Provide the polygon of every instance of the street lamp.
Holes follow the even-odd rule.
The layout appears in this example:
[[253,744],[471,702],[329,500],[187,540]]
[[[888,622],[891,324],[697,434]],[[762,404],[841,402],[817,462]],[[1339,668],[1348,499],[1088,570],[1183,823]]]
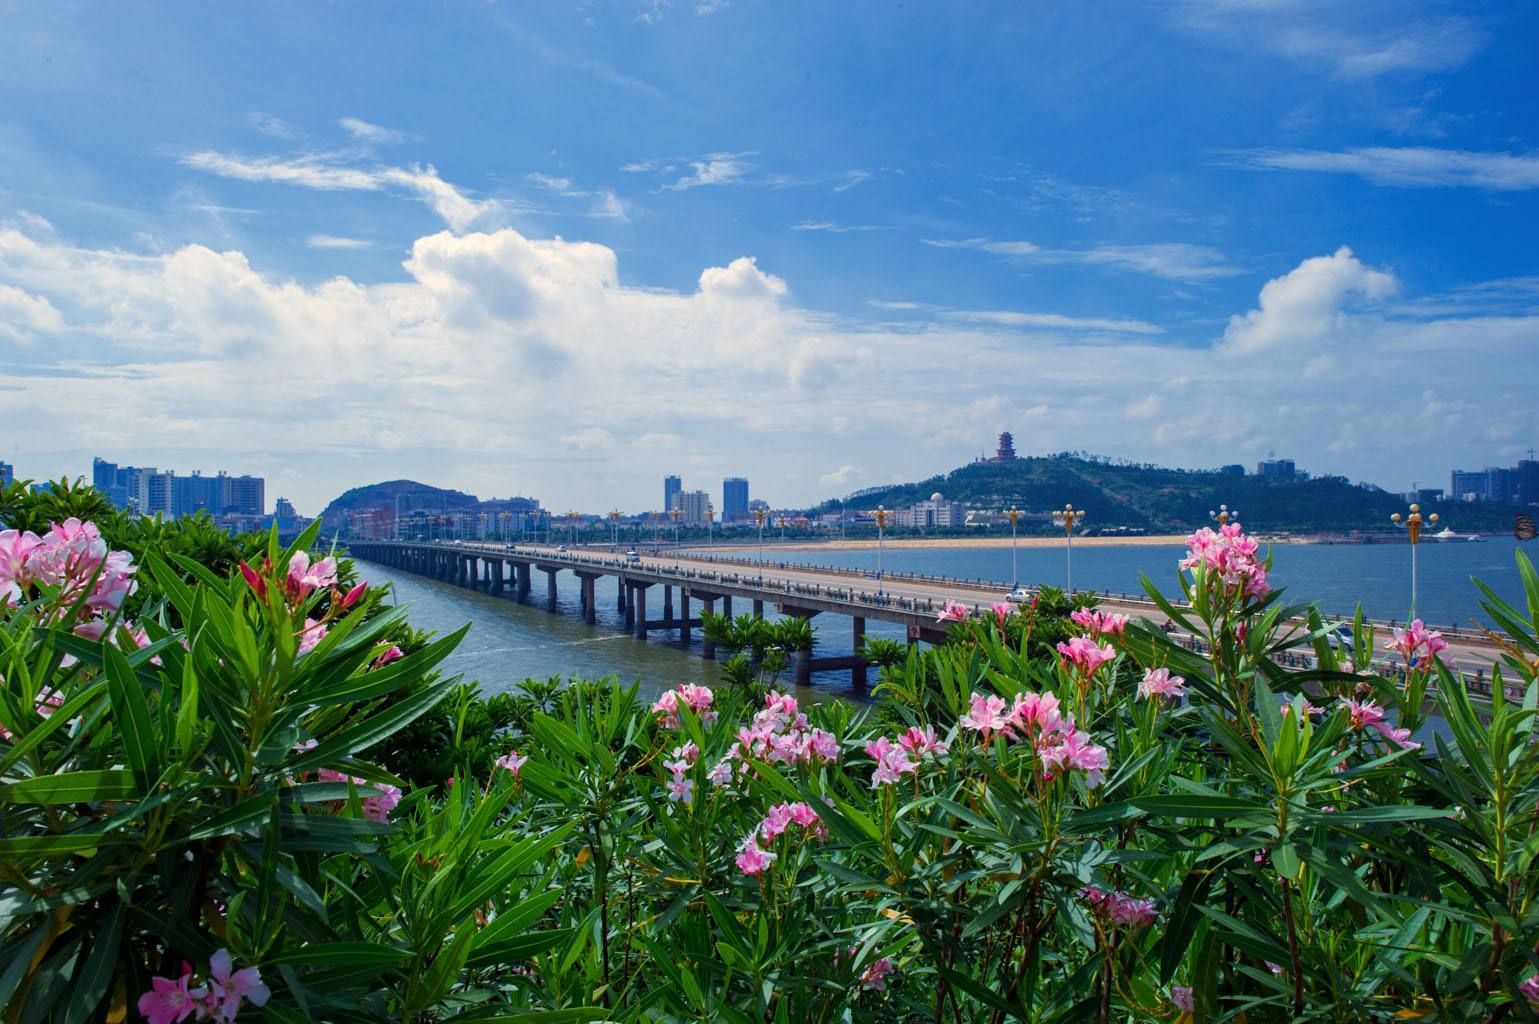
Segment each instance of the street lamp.
[[712,545],[712,532],[714,516],[714,507],[708,502],[706,506],[707,530],[708,535],[707,542],[707,549],[710,549]]
[[780,540],[783,547],[785,541],[785,532],[787,517],[782,514],[779,518]]
[[888,513],[884,506],[880,505],[875,514],[879,532],[878,562],[877,571],[878,595],[879,599],[884,597],[883,586],[884,529]]
[[613,540],[614,546],[618,550],[618,526],[621,516],[621,512],[616,509],[608,513],[612,523]]
[[1209,513],[1210,518],[1218,522],[1221,527],[1225,526],[1232,520],[1238,521],[1238,510],[1232,510],[1225,504],[1221,504],[1216,512],[1211,510]]
[[762,509],[754,509],[754,515],[758,530],[759,582],[762,586],[763,580],[764,557],[763,544],[763,528],[767,513]]
[[674,543],[675,567],[678,568],[679,562],[679,526],[682,515],[682,509],[674,508],[670,513],[673,521],[674,533]]
[[1012,533],[1012,591],[1019,588],[1018,576],[1017,541],[1017,522],[1021,513],[1016,507],[1012,506],[1007,513],[1010,521]]
[[1065,527],[1066,539],[1066,592],[1072,596],[1072,540],[1073,532],[1076,522],[1084,518],[1086,513],[1082,510],[1075,510],[1071,504],[1066,504],[1063,510],[1054,514],[1055,520]]
[[[1411,599],[1410,616],[1413,620],[1416,612],[1417,596],[1417,552],[1423,521],[1418,504],[1410,504],[1409,513],[1403,520],[1399,513],[1392,514],[1391,521],[1398,527],[1402,527],[1407,530],[1411,548]],[[1426,520],[1427,525],[1435,525],[1440,517],[1435,513],[1431,513]]]

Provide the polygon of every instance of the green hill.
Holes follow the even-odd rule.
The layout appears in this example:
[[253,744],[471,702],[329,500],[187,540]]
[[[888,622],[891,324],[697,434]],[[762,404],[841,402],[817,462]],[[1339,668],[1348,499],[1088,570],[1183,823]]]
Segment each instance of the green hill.
[[460,491],[435,487],[415,481],[402,479],[352,488],[330,502],[320,516],[329,523],[343,523],[349,515],[379,508],[395,509],[397,500],[401,500],[411,509],[423,509],[439,512],[471,509],[480,505],[477,497]]
[[[1239,512],[1248,529],[1264,532],[1307,532],[1390,531],[1390,514],[1407,510],[1402,496],[1335,476],[1288,480],[1120,463],[1064,454],[1002,462],[977,462],[919,482],[867,489],[845,498],[845,505],[862,509],[906,507],[937,492],[975,508],[1004,509],[1013,505],[1023,511],[1045,513],[1070,504],[1087,512],[1086,529],[1128,527],[1159,533],[1187,531],[1210,523],[1209,512],[1223,502]],[[1443,525],[1464,533],[1510,530],[1513,509],[1489,503],[1428,503],[1421,511],[1440,513]],[[836,511],[842,503],[832,498],[813,511]]]

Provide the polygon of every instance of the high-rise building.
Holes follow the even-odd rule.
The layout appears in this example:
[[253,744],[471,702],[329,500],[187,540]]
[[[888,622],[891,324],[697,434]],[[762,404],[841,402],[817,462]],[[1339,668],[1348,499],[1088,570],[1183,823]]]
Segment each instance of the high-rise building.
[[1294,460],[1284,459],[1270,459],[1257,463],[1256,475],[1266,478],[1283,479],[1292,479],[1298,476]]
[[681,513],[681,523],[688,525],[704,525],[710,517],[710,497],[708,491],[698,490],[688,491],[680,490],[674,496],[670,512],[676,509]]
[[749,482],[747,478],[737,477],[729,477],[723,481],[723,500],[721,518],[723,523],[746,521],[749,516]]
[[1245,476],[1245,467],[1240,464],[1228,464],[1220,467],[1219,473],[1225,475]]
[[662,508],[666,512],[673,510],[675,497],[682,489],[682,482],[680,477],[676,475],[667,475],[664,480],[664,502]]
[[5,487],[14,482],[14,469],[12,465],[4,461],[0,461],[0,487]]
[[265,512],[265,482],[263,478],[246,475],[232,477],[220,472],[219,477],[222,482],[222,497],[223,511],[229,514],[262,516]]
[[294,506],[287,498],[280,497],[276,499],[274,510],[274,518],[278,520],[293,520],[299,517]]

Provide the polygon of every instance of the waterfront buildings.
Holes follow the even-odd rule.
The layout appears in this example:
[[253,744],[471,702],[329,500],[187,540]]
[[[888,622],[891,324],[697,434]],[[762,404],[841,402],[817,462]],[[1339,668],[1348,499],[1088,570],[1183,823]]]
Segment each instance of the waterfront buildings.
[[1492,466],[1478,471],[1453,469],[1450,477],[1449,498],[1455,501],[1486,501],[1505,504],[1524,505],[1539,504],[1539,460],[1534,459],[1530,452],[1530,458],[1519,460],[1516,466],[1508,468]]
[[916,528],[961,527],[967,523],[967,513],[963,503],[946,500],[940,492],[934,492],[928,500],[919,502],[907,509],[899,509],[896,514],[896,525],[905,527]]
[[93,459],[92,484],[119,508],[136,510],[147,515],[162,515],[173,519],[203,511],[215,516],[261,517],[265,511],[265,479],[248,475],[231,476],[222,471],[210,478],[197,471],[185,476],[178,476],[174,470],[119,465],[98,457]]
[[682,490],[682,479],[676,475],[669,475],[664,478],[664,501],[662,506],[663,512],[670,512],[674,507],[675,496]]
[[728,477],[723,480],[723,498],[721,518],[723,523],[743,522],[749,519],[749,482],[747,478],[739,477]]
[[0,487],[4,487],[10,485],[14,480],[14,470],[11,464],[0,460]]
[[1294,461],[1290,459],[1269,459],[1258,463],[1256,469],[1256,475],[1266,478],[1287,479],[1295,479],[1298,475]]

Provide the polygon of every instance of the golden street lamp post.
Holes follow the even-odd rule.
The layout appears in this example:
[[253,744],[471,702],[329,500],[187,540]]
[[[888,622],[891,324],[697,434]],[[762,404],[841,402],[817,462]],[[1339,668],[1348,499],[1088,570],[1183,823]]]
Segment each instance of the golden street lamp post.
[[1218,522],[1221,527],[1225,526],[1232,520],[1238,520],[1238,510],[1232,510],[1225,504],[1221,504],[1217,511],[1210,510],[1210,518]]
[[[1391,519],[1395,526],[1406,528],[1411,547],[1411,595],[1410,618],[1415,619],[1417,600],[1417,550],[1423,524],[1423,518],[1418,504],[1410,504],[1409,513],[1403,520],[1399,513],[1392,514]],[[1426,525],[1435,525],[1439,518],[1436,513],[1432,513],[1425,519]]]
[[710,549],[712,545],[712,532],[714,516],[714,507],[708,502],[705,509],[707,520],[707,531],[708,535],[707,542],[707,549]]
[[673,508],[670,513],[673,521],[674,531],[674,541],[675,567],[678,568],[679,564],[679,525],[682,515],[682,510],[678,508]]
[[758,583],[762,586],[763,580],[764,557],[763,544],[763,528],[767,513],[762,509],[755,509],[754,515],[758,530],[759,579]]
[[618,527],[621,514],[619,510],[615,509],[608,513],[612,523],[613,541],[616,550],[618,547]]
[[1075,510],[1071,504],[1066,504],[1063,510],[1054,514],[1055,519],[1064,527],[1066,535],[1066,592],[1072,596],[1072,538],[1074,529],[1077,522],[1085,517],[1085,512],[1081,510]]
[[1012,592],[1019,588],[1018,574],[1017,543],[1017,523],[1021,512],[1013,505],[1007,512],[1010,521],[1012,534]]
[[884,506],[880,505],[875,514],[879,532],[878,563],[877,569],[878,595],[879,600],[884,597],[883,578],[884,529],[888,513]]

